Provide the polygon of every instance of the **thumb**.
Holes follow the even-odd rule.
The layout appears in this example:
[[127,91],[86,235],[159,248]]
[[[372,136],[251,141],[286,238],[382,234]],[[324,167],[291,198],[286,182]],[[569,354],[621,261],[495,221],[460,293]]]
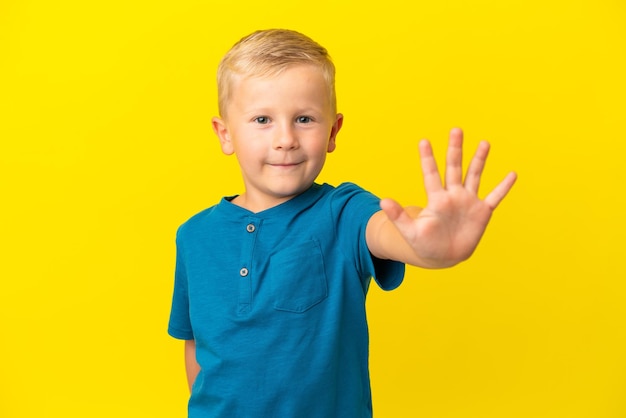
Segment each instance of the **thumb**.
[[411,226],[415,217],[419,211],[416,211],[417,213],[409,213],[409,211],[401,206],[398,202],[389,198],[381,200],[380,205],[381,208],[385,213],[389,219],[389,220],[393,222],[399,230],[407,229]]

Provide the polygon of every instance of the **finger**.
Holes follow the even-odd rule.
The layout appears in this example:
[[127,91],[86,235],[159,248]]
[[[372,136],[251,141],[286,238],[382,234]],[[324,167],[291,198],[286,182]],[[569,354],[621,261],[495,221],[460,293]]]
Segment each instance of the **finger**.
[[392,221],[400,231],[406,230],[412,226],[414,219],[405,208],[402,207],[399,203],[392,199],[388,198],[381,200],[380,207],[385,213],[391,222]]
[[490,147],[489,143],[483,140],[478,146],[475,154],[472,159],[468,168],[464,183],[467,190],[475,194],[478,193],[481,177],[485,166]]
[[463,134],[462,130],[458,128],[455,128],[451,130],[449,138],[449,143],[446,158],[446,162],[445,183],[446,187],[454,185],[462,185],[462,152]]
[[386,213],[389,219],[393,221],[399,217],[403,211],[402,207],[399,203],[394,200],[389,198],[385,198],[380,201],[380,206],[382,210]]
[[442,189],[442,183],[430,142],[427,140],[422,140],[419,144],[419,148],[424,185],[427,193],[435,192]]
[[493,210],[495,209],[508,193],[511,189],[517,179],[517,175],[515,172],[511,172],[506,176],[504,180],[497,185],[488,195],[484,200],[487,205]]

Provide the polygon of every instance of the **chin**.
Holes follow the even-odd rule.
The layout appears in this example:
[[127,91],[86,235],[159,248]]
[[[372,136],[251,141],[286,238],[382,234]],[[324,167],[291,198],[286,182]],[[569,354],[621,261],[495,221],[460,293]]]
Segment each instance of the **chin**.
[[282,187],[277,187],[273,190],[276,196],[282,198],[291,198],[296,196],[306,191],[314,183],[310,182],[312,183],[293,185],[285,185]]

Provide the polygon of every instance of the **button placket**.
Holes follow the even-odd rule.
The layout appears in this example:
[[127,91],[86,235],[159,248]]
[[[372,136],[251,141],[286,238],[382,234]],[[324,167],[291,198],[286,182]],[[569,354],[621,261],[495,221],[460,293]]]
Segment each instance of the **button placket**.
[[243,227],[245,231],[241,237],[243,243],[238,276],[239,274],[239,280],[238,313],[243,314],[248,313],[251,309],[253,298],[253,283],[252,285],[254,261],[253,257],[256,238],[260,221],[258,218],[248,217]]

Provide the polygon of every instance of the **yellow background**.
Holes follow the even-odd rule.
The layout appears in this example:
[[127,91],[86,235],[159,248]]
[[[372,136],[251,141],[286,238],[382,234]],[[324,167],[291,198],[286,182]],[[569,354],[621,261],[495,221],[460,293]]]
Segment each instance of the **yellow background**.
[[409,268],[403,287],[389,294],[372,287],[368,303],[371,334],[371,369],[376,417],[626,417],[626,296],[624,252],[626,8],[623,1],[383,1],[256,2],[154,1],[2,0],[0,12],[0,418],[47,417],[185,417],[187,393],[181,343],[166,336],[173,275],[175,229],[182,221],[226,195],[242,191],[235,159],[222,156],[209,124],[216,111],[214,75],[219,58],[240,37],[258,28],[287,27],[306,33],[327,47],[337,64],[339,108],[346,116],[338,144],[319,180],[335,184],[348,180],[407,204],[425,204],[417,156],[417,141],[425,136],[433,141],[438,158],[443,155],[450,127],[464,127],[468,154],[482,138],[494,146],[484,179],[483,193],[513,168],[520,174],[518,184],[497,211],[479,249],[470,261],[444,272]]

